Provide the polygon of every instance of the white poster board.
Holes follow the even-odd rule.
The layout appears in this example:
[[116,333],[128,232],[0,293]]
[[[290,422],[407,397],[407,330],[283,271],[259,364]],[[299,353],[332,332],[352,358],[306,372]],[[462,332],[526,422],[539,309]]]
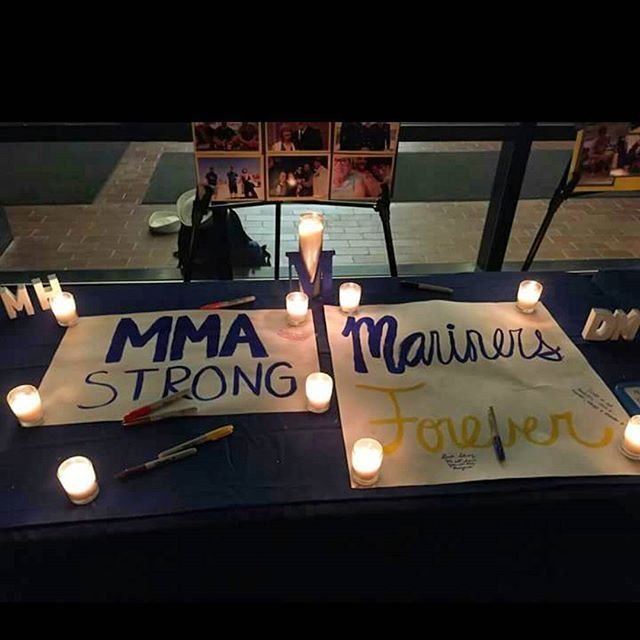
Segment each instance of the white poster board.
[[[378,486],[421,485],[516,477],[638,474],[640,464],[629,461],[617,449],[628,417],[618,401],[540,302],[532,316],[519,312],[513,303],[457,303],[444,300],[392,305],[362,306],[355,317],[346,317],[338,307],[324,307],[345,445],[348,458],[354,442],[361,437],[376,437],[384,446],[385,455]],[[488,416],[489,405],[494,407],[507,461],[499,463],[492,445]]]
[[306,411],[304,384],[307,374],[319,369],[314,327],[311,313],[305,324],[298,327],[288,327],[285,310],[215,311],[186,310],[89,317],[83,317],[76,326],[68,328],[39,388],[45,411],[45,425],[66,424],[118,420],[134,408],[157,400],[173,392],[190,386],[192,399],[181,400],[170,406],[172,410],[196,403],[200,415]]

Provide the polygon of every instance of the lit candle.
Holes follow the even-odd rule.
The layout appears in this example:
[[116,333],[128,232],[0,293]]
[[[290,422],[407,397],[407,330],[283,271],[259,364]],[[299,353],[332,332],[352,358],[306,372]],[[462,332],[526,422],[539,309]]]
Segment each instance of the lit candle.
[[300,215],[298,231],[299,239],[299,251],[301,255],[308,272],[311,283],[315,280],[320,254],[322,248],[324,224],[324,217],[321,213],[311,212],[305,212]]
[[333,382],[332,377],[325,373],[317,372],[307,376],[305,386],[308,410],[315,413],[321,413],[326,412],[329,408],[331,398],[333,390]]
[[339,301],[342,312],[347,314],[356,312],[360,303],[362,289],[360,285],[352,282],[340,284],[339,293]]
[[308,296],[303,292],[294,291],[286,295],[286,300],[287,318],[290,325],[295,326],[301,324],[306,320],[308,309]]
[[525,280],[520,283],[517,298],[517,306],[520,311],[528,314],[533,312],[543,290],[543,285],[537,281],[531,280]]
[[627,453],[634,457],[640,458],[640,415],[633,415],[630,419],[625,429],[623,439],[623,452]]
[[372,485],[377,482],[383,459],[383,448],[380,442],[372,438],[362,438],[355,442],[352,449],[351,464],[353,472],[353,477],[358,484],[366,486]]
[[63,461],[58,468],[57,475],[58,479],[65,490],[72,503],[81,505],[86,504],[94,500],[97,496],[99,492],[99,486],[97,482],[94,468],[90,460],[83,456],[74,456]]
[[60,326],[67,327],[74,326],[78,321],[78,316],[74,296],[68,292],[61,292],[50,299],[50,306]]
[[7,401],[11,409],[18,419],[21,425],[26,427],[38,425],[42,423],[44,416],[44,411],[40,395],[37,389],[31,385],[21,385],[10,390],[7,395]]

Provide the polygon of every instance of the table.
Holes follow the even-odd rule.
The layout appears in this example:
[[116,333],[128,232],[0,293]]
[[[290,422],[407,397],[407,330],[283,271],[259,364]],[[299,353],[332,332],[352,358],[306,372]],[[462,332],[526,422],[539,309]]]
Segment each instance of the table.
[[[485,597],[511,599],[604,598],[639,597],[640,589],[633,575],[640,565],[632,551],[640,525],[640,480],[635,477],[543,478],[355,491],[350,486],[335,396],[328,414],[294,413],[191,418],[187,429],[164,423],[128,432],[114,422],[20,430],[4,402],[0,410],[0,564],[4,577],[1,597],[6,600],[43,599],[135,600],[165,599],[404,599]],[[585,343],[579,335],[590,307],[623,308],[640,305],[640,272],[610,272],[587,275],[544,272],[530,275],[545,284],[544,303],[608,385],[640,378],[640,343]],[[171,283],[64,286],[75,295],[81,315],[197,307],[211,301],[255,293],[258,308],[283,308],[288,282],[217,282],[181,284]],[[24,382],[38,384],[63,333],[49,314],[38,313],[32,318],[2,322],[0,392]],[[135,460],[148,460],[150,454],[226,421],[234,423],[230,464],[221,447],[123,485],[111,478],[121,468],[125,451]],[[521,273],[480,273],[431,276],[427,281],[454,287],[453,301],[514,301]],[[81,509],[66,502],[54,474],[60,459],[79,452],[94,459],[101,486],[100,499]],[[435,294],[403,289],[391,278],[363,279],[363,304],[425,300]],[[321,306],[313,303],[322,371],[332,371]]]

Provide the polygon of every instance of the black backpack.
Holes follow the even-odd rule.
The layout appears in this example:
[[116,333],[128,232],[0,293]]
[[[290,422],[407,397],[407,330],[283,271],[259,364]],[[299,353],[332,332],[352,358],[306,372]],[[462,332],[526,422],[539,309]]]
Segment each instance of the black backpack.
[[[265,244],[261,246],[245,232],[241,220],[236,211],[228,207],[221,207],[213,210],[213,214],[206,217],[199,227],[194,243],[191,265],[191,278],[202,279],[233,279],[233,275],[247,275],[250,270],[271,265],[270,255]],[[184,275],[188,261],[192,227],[181,224],[178,236],[178,267]]]
[[243,228],[242,222],[236,211],[228,208],[226,219],[227,235],[231,252],[232,267],[240,267],[259,268],[265,266],[271,266],[271,256],[267,249],[267,245],[260,245],[254,240],[250,238]]

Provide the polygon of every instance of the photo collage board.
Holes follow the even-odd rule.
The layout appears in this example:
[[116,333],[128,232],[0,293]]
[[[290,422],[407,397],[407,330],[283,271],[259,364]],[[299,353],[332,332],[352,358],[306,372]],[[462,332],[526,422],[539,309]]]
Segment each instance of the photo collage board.
[[234,201],[359,200],[378,200],[386,183],[391,194],[398,143],[400,123],[386,122],[331,123],[327,122],[193,122],[193,132],[197,180],[199,184],[209,185],[213,191],[212,200],[228,202]]
[[578,132],[572,158],[570,173],[579,172],[579,179],[573,191],[580,192],[623,191],[640,191],[640,127],[628,122],[585,123]]

